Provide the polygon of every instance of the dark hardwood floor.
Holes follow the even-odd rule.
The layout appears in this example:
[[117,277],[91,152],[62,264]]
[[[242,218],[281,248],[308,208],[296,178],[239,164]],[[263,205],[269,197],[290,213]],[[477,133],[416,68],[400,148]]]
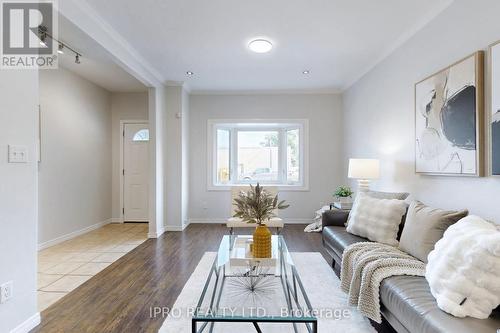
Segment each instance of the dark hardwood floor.
[[[167,232],[161,238],[148,240],[41,313],[42,323],[30,332],[62,332],[66,333],[81,332],[134,332],[157,332],[165,318],[150,318],[150,307],[171,307],[204,253],[208,251],[216,251],[223,235],[227,233],[227,227],[220,225],[192,224],[183,232]],[[283,231],[289,250],[295,252],[320,252],[327,258],[321,243],[321,233],[303,233],[304,225],[287,225]],[[252,229],[240,229],[242,233],[249,233]]]

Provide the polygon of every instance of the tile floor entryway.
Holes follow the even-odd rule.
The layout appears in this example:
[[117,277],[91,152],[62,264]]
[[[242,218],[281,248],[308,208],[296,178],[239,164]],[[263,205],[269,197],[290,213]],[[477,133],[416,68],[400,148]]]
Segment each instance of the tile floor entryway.
[[38,253],[38,310],[42,311],[73,290],[139,245],[147,239],[148,223],[121,223],[119,224],[109,224],[83,235],[43,250]]

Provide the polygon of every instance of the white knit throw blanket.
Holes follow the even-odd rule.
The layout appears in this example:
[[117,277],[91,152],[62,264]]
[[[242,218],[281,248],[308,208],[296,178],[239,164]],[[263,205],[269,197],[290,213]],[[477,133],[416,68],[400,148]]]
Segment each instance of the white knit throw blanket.
[[388,277],[398,275],[404,275],[425,276],[425,264],[412,256],[392,246],[374,242],[360,242],[349,246],[343,251],[341,270],[341,289],[349,295],[349,304],[357,307],[362,314],[378,323],[381,323],[379,288],[382,280]]
[[322,230],[322,215],[325,211],[330,210],[330,206],[323,206],[322,208],[315,212],[315,215],[314,222],[310,224],[305,227],[304,232],[309,232],[307,233],[316,232],[321,232]]

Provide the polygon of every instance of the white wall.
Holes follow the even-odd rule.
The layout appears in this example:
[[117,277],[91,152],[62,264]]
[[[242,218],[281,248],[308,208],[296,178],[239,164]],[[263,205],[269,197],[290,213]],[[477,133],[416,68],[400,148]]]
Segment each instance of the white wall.
[[[13,281],[14,296],[8,303],[0,304],[0,332],[8,332],[31,318],[34,325],[39,321],[36,302],[37,219],[37,204],[36,200],[37,186],[37,158],[35,150],[35,144],[37,129],[36,121],[38,112],[38,72],[29,70],[1,70],[0,77],[0,222],[2,238],[0,242],[0,284],[9,281]],[[9,144],[26,146],[28,150],[28,164],[7,164],[7,148]]]
[[492,219],[500,220],[500,207],[497,203],[500,193],[500,178],[480,178],[417,176],[414,171],[414,84],[429,75],[478,50],[487,48],[489,44],[500,39],[500,27],[498,16],[500,9],[500,2],[495,0],[483,0],[481,1],[456,1],[406,43],[348,90],[343,97],[345,117],[345,149],[344,162],[350,157],[371,157],[380,158],[382,166],[381,172],[382,178],[373,186],[383,190],[401,190],[411,192],[414,197],[428,204],[446,208],[469,208],[471,212]]
[[186,90],[181,86],[167,86],[165,90],[166,91],[165,126],[165,162],[165,206],[166,218],[165,225],[167,230],[181,230],[187,222],[187,210],[188,200],[186,187],[188,183],[187,174],[188,166],[187,149],[189,140],[187,135],[189,114],[188,97]]
[[189,95],[187,91],[183,88],[182,97],[182,114],[181,125],[182,131],[181,135],[182,139],[182,154],[181,158],[182,162],[181,169],[182,169],[181,190],[181,219],[182,225],[187,225],[189,218],[189,161],[189,121],[190,117],[189,106]]
[[341,176],[344,172],[338,168],[341,155],[342,138],[341,99],[339,95],[331,94],[297,94],[265,95],[190,95],[190,118],[189,122],[190,136],[190,182],[189,205],[190,219],[200,222],[217,222],[230,216],[230,209],[231,203],[229,191],[207,191],[207,120],[212,119],[309,119],[309,191],[285,191],[280,193],[280,198],[287,200],[291,206],[284,211],[280,212],[280,216],[287,217],[291,220],[307,222],[314,218],[314,212],[323,205],[333,201],[331,196],[336,186],[341,185]]
[[42,244],[60,237],[109,220],[111,216],[111,97],[107,91],[65,69],[40,71],[40,101],[42,112],[42,160],[39,171],[39,243]]
[[166,156],[165,158],[164,146],[166,126],[165,118],[166,110],[166,92],[164,86],[157,86],[148,88],[148,117],[150,130],[149,153],[150,151],[149,180],[149,228],[148,237],[152,238],[156,238],[162,235],[165,230],[164,225],[165,215],[165,181],[166,175],[165,164]]
[[147,92],[139,92],[135,93],[112,93],[111,98],[112,130],[111,128],[112,142],[112,218],[115,220],[120,220],[122,207],[120,207],[120,179],[121,175],[120,164],[120,143],[122,139],[122,134],[120,130],[120,120],[148,120],[148,96]]

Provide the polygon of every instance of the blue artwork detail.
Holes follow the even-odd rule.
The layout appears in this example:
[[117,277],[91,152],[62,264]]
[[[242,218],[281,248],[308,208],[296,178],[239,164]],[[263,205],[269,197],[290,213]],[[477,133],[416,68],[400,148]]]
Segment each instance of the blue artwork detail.
[[463,88],[448,99],[441,110],[441,119],[443,132],[448,141],[454,146],[467,150],[476,150],[476,88],[471,85]]

